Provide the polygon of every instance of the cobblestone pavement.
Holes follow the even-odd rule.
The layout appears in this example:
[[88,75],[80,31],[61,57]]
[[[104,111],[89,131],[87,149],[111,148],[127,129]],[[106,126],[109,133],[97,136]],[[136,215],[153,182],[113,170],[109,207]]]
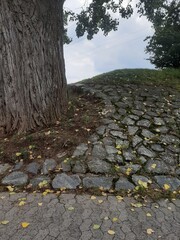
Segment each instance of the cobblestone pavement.
[[[0,221],[10,221],[6,224],[0,224],[0,240],[53,240],[57,239],[62,240],[111,240],[136,240],[156,240],[160,239],[165,240],[178,240],[180,235],[180,200],[160,200],[155,203],[148,200],[141,205],[131,198],[125,197],[122,201],[120,197],[110,196],[93,197],[89,195],[85,195],[63,194],[59,196],[53,194],[49,194],[43,197],[41,193],[35,194],[20,193],[12,195],[8,193],[0,193]],[[30,224],[25,228],[22,227],[22,222],[26,222]],[[25,205],[19,206],[23,199]]]
[[[98,189],[109,192],[138,191],[137,186],[141,189],[150,189],[150,191],[161,189],[163,193],[167,191],[175,191],[176,197],[180,187],[180,94],[174,90],[151,86],[138,86],[130,83],[122,85],[107,85],[76,84],[71,87],[93,94],[103,100],[105,106],[101,113],[102,119],[101,124],[85,143],[80,144],[69,159],[63,156],[56,156],[52,159],[44,159],[43,166],[34,161],[25,168],[21,162],[14,165],[0,164],[0,184],[6,186],[11,193],[5,192],[0,193],[0,240],[51,240],[55,239],[70,240],[80,239],[115,240],[125,239],[150,240],[178,240],[180,235],[180,200],[176,199],[167,200],[161,199],[155,202],[148,200],[142,203],[131,197],[102,196],[93,197],[88,195],[63,194],[59,196],[55,193],[24,193],[14,193],[15,188],[25,186],[32,192],[34,188],[51,188],[56,191],[67,189]],[[21,226],[24,221],[25,227]]]
[[136,85],[131,83],[122,85],[90,84],[76,84],[71,87],[94,95],[102,100],[104,104],[104,108],[100,114],[102,118],[101,124],[85,143],[81,143],[74,152],[72,157],[66,158],[60,153],[52,159],[44,159],[44,163],[40,166],[37,159],[26,167],[20,162],[14,166],[9,164],[0,164],[0,181],[1,185],[12,185],[16,187],[23,185],[34,188],[44,185],[51,186],[54,190],[64,188],[68,189],[85,188],[101,188],[118,191],[125,190],[132,190],[140,185],[144,187],[158,188],[167,190],[178,191],[180,187],[180,93],[170,88],[165,88],[149,85]]

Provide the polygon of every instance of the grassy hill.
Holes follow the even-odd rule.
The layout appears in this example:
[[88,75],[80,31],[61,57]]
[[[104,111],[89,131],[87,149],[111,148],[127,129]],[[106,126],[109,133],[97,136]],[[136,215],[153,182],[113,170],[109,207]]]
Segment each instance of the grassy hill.
[[133,83],[139,84],[162,85],[169,87],[172,87],[179,91],[180,91],[180,69],[170,69],[160,70],[140,69],[119,69],[121,70],[116,70],[98,75],[90,79],[87,79],[82,82],[89,83],[102,82],[105,84],[115,84],[128,82]]

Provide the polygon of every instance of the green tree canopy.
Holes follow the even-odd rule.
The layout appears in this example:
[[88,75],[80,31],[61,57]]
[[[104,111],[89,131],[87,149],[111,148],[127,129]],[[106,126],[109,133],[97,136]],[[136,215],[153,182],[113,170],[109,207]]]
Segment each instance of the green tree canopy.
[[[145,16],[151,21],[156,17],[158,12],[159,12],[163,5],[167,4],[167,0],[138,0],[140,1],[132,0],[127,1],[121,0],[92,0],[92,2],[85,8],[82,7],[81,13],[75,13],[71,11],[67,10],[64,11],[65,19],[65,24],[66,26],[68,21],[76,21],[76,35],[81,38],[86,33],[87,39],[91,40],[95,34],[97,34],[101,29],[105,36],[106,35],[113,30],[116,31],[118,28],[120,18],[130,18],[133,13],[136,9],[140,16]],[[67,31],[65,28],[65,34]]]
[[167,68],[165,67],[179,68],[180,66],[180,5],[179,1],[175,0],[172,1],[165,4],[160,8],[158,10],[152,19],[153,25],[155,30],[154,35],[150,37],[150,36],[145,39],[148,40],[148,44],[145,51],[151,55],[149,59],[152,64],[159,68]]

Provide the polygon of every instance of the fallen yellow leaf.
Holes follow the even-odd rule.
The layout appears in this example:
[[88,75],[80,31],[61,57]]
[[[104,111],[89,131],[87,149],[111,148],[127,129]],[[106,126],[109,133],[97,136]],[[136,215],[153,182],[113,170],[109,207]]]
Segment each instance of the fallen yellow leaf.
[[121,145],[117,145],[116,148],[117,149],[121,149],[123,147]]
[[4,220],[0,222],[0,224],[5,225],[9,223],[9,221],[8,220]]
[[150,228],[148,229],[147,230],[147,234],[152,235],[150,234],[154,233],[154,230]]
[[138,183],[141,187],[146,188],[144,189],[148,188],[147,183],[148,182],[144,182],[141,180],[139,180]]
[[108,230],[108,234],[113,235],[115,234],[115,231],[111,230]]
[[102,193],[101,192],[102,196],[107,196],[107,193],[103,192]]
[[96,196],[91,196],[91,200],[95,200],[96,198]]
[[47,180],[44,180],[38,184],[40,188],[47,186],[48,183]]
[[114,222],[118,221],[118,219],[119,218],[115,217],[111,220]]
[[130,174],[132,170],[131,168],[127,168],[126,173],[126,175],[130,175]]
[[17,158],[18,157],[22,155],[22,153],[18,152],[16,154]]
[[151,213],[147,213],[146,216],[151,217],[152,216]]
[[119,165],[115,165],[115,169],[117,172],[120,168],[120,166]]
[[46,132],[45,131],[45,135],[48,135],[52,132],[50,131]]
[[11,195],[15,195],[17,193],[13,192],[8,193]]
[[26,201],[28,199],[24,198],[20,198],[17,200],[22,201]]
[[21,206],[23,206],[27,203],[24,201],[20,201],[18,205]]
[[155,169],[157,165],[158,164],[153,164],[152,163],[151,168]]
[[42,203],[38,203],[38,206],[42,206]]
[[10,186],[7,186],[7,189],[11,192],[15,191],[14,190],[14,188]]
[[50,193],[54,193],[54,191],[49,189],[46,189],[45,192]]
[[100,225],[96,224],[94,224],[93,227],[94,230],[96,230],[100,228]]
[[116,195],[116,197],[118,201],[122,201],[123,199],[123,197],[118,195],[117,197]]
[[164,188],[165,190],[169,190],[170,189],[170,185],[166,184],[164,184]]
[[103,203],[103,200],[98,200],[98,204],[99,202],[100,204]]
[[22,222],[21,225],[23,228],[27,228],[28,227],[30,223],[26,222]]
[[72,206],[68,208],[69,211],[73,211],[74,210],[74,206],[73,208]]
[[141,203],[131,203],[131,206],[139,208],[143,206]]
[[49,193],[45,191],[41,194],[44,196],[45,196]]
[[140,188],[140,186],[136,186],[135,189],[137,192]]

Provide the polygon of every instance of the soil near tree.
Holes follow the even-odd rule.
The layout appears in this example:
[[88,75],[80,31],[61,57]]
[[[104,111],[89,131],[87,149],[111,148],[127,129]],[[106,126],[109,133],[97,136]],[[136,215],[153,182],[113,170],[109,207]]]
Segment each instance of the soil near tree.
[[53,125],[43,129],[39,129],[35,132],[24,134],[19,135],[15,133],[12,135],[5,135],[1,130],[0,135],[0,163],[4,163],[15,164],[23,161],[23,165],[25,166],[34,160],[40,163],[44,161],[44,159],[51,158],[55,159],[62,156],[67,157],[71,156],[73,152],[77,145],[83,142],[86,143],[88,138],[99,124],[101,118],[99,114],[103,107],[102,101],[89,94],[84,94],[75,92],[71,92],[71,95],[69,96],[68,109],[67,113]]

